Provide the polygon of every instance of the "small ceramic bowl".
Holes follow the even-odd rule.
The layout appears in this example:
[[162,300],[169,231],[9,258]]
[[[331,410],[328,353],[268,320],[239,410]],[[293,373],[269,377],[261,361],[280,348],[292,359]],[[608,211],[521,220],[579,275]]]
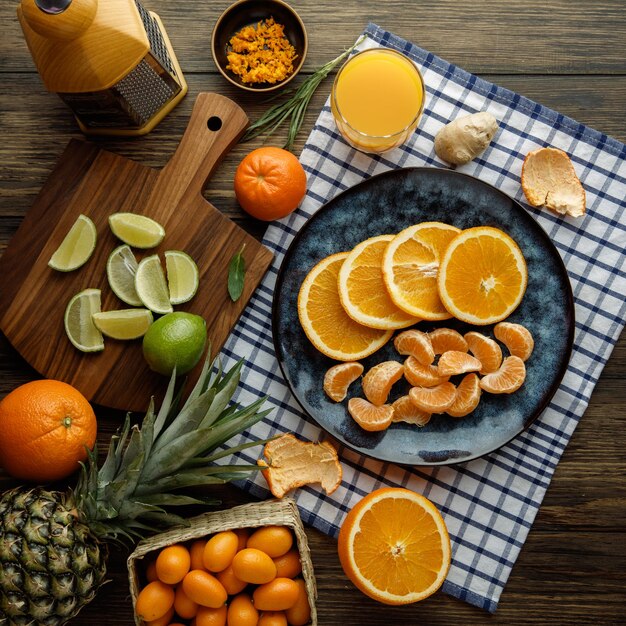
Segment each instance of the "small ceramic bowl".
[[[281,0],[239,0],[224,11],[215,24],[212,36],[212,53],[215,64],[223,76],[234,85],[251,92],[269,92],[283,87],[297,75],[303,64],[307,53],[308,39],[304,23],[293,8]],[[240,77],[225,68],[228,64],[227,55],[230,50],[229,42],[233,35],[246,26],[255,25],[259,22],[273,17],[278,24],[284,25],[284,34],[295,48],[297,56],[294,66],[294,71],[282,81],[275,83],[243,83]]]

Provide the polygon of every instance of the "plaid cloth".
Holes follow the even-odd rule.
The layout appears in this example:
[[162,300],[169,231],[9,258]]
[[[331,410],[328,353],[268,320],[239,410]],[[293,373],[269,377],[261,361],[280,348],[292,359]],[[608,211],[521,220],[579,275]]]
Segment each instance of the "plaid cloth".
[[[339,135],[326,103],[300,156],[308,177],[308,194],[297,212],[268,228],[264,241],[277,257],[225,346],[221,358],[228,364],[242,357],[248,362],[236,400],[247,404],[262,395],[270,396],[267,404],[276,410],[235,444],[292,431],[306,440],[317,440],[326,436],[302,412],[283,380],[273,349],[270,320],[273,290],[282,258],[295,233],[320,206],[337,194],[371,176],[393,168],[412,166],[449,167],[437,158],[433,149],[434,136],[443,125],[461,115],[486,110],[497,118],[500,127],[492,144],[479,158],[457,169],[490,183],[521,202],[548,233],[565,261],[575,296],[576,335],[571,362],[560,387],[547,409],[526,432],[489,456],[456,466],[409,469],[369,459],[341,446],[339,452],[344,472],[342,486],[328,498],[317,487],[298,489],[295,495],[304,521],[335,537],[346,513],[365,495],[382,486],[403,486],[424,494],[441,509],[452,539],[453,560],[443,591],[492,612],[528,533],[562,453],[587,406],[590,396],[626,320],[626,147],[615,140],[525,98],[474,76],[370,23],[360,49],[383,46],[399,50],[414,60],[423,72],[427,91],[426,109],[415,134],[407,144],[382,156],[368,156],[349,147]],[[581,219],[562,218],[527,205],[519,184],[522,162],[529,150],[552,145],[569,153],[587,194],[587,214]],[[268,496],[265,481],[260,475],[242,486],[257,496]],[[237,461],[256,462],[258,448],[239,453]]]

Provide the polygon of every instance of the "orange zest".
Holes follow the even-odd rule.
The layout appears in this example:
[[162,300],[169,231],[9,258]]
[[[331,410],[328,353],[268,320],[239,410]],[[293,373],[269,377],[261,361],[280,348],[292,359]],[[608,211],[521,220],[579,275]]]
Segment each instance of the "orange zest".
[[408,382],[413,386],[433,387],[447,381],[449,377],[440,375],[437,366],[433,365],[424,365],[412,356],[405,359],[404,368],[404,375]]
[[363,365],[357,362],[344,362],[331,367],[326,373],[324,377],[323,389],[327,396],[336,402],[340,402],[345,399],[349,386],[362,375],[364,369]]
[[445,382],[433,387],[414,387],[410,390],[409,395],[410,399],[420,410],[430,413],[444,413],[453,403],[456,396],[456,389],[453,383]]
[[438,372],[440,376],[451,376],[480,370],[481,366],[481,362],[476,358],[464,352],[456,351],[445,351],[440,357],[437,366]]
[[394,338],[394,346],[400,355],[405,355],[412,356],[423,365],[429,365],[433,363],[435,357],[435,353],[429,336],[425,333],[415,329],[411,329],[400,333]]
[[499,345],[492,339],[480,333],[472,331],[465,334],[464,337],[472,354],[481,362],[480,374],[486,374],[495,371],[499,368],[502,362],[502,352]]
[[516,356],[525,361],[530,357],[534,348],[534,340],[529,330],[522,325],[508,322],[501,322],[494,327],[494,334],[498,340],[502,342],[507,348],[512,356]]
[[385,361],[371,368],[365,375],[362,382],[363,393],[369,401],[376,406],[380,406],[386,403],[389,394],[392,386],[402,377],[404,370],[403,364],[394,361]]
[[526,372],[524,362],[518,356],[510,356],[505,358],[500,368],[495,372],[485,375],[480,381],[480,386],[484,391],[494,394],[509,394],[518,390],[524,382],[526,377]]
[[351,398],[348,403],[348,411],[351,416],[358,425],[365,430],[371,432],[377,432],[387,429],[391,423],[393,415],[393,408],[389,405],[385,405],[377,406],[362,398]]
[[470,373],[464,377],[457,387],[456,394],[453,404],[445,411],[448,415],[459,418],[467,415],[474,411],[479,403],[481,395],[480,378],[474,373]]

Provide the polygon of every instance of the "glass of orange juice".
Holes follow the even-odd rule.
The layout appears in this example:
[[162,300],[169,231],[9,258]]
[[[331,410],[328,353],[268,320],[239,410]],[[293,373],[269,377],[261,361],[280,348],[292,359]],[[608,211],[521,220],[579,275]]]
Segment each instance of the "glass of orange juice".
[[384,153],[406,142],[417,126],[424,107],[425,91],[423,79],[417,66],[403,54],[387,48],[374,48],[357,53],[342,66],[335,79],[331,93],[331,109],[340,133],[347,142],[358,150],[370,153]]

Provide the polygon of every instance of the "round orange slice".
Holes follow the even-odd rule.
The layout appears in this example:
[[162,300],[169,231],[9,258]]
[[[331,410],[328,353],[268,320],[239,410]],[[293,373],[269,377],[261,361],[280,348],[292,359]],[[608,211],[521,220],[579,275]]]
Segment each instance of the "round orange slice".
[[510,356],[505,358],[500,368],[495,372],[485,375],[480,381],[480,387],[485,391],[494,394],[509,394],[518,390],[525,381],[526,373],[524,361],[516,356]]
[[423,427],[430,421],[431,415],[417,408],[408,395],[401,397],[391,404],[394,411],[392,419],[392,423],[403,422],[408,423],[419,427]]
[[433,330],[427,334],[429,338],[435,354],[442,354],[447,351],[453,350],[463,352],[468,352],[468,344],[462,335],[455,330],[444,327]]
[[500,366],[502,362],[502,352],[499,345],[492,339],[480,333],[472,331],[465,334],[464,337],[472,354],[481,362],[480,374],[486,374],[496,371]]
[[449,377],[440,375],[437,366],[433,365],[424,365],[412,356],[409,356],[404,363],[404,375],[408,382],[413,386],[433,387],[447,381]]
[[459,418],[467,415],[474,411],[479,403],[481,395],[480,379],[474,372],[466,375],[456,388],[456,396],[453,403],[445,412],[451,416]]
[[449,318],[450,314],[440,299],[437,286],[437,277],[441,259],[448,245],[461,231],[455,227],[441,222],[425,222],[410,227],[400,232],[388,245],[384,254],[382,269],[385,283],[393,302],[400,308],[413,316],[428,320],[440,320]]
[[502,320],[509,316],[519,305],[525,292],[527,284],[527,269],[524,257],[517,243],[508,235],[499,229],[491,227],[474,227],[466,230],[454,238],[443,254],[437,280],[441,300],[450,314],[461,320],[472,324],[483,325],[494,323]]
[[494,331],[496,338],[504,344],[512,355],[521,358],[524,362],[530,357],[534,348],[534,340],[530,331],[520,324],[505,322],[501,322],[495,326]]
[[399,354],[412,356],[417,360],[424,365],[429,365],[433,363],[435,355],[430,339],[427,334],[415,329],[411,329],[400,333],[394,338],[394,345]]
[[440,376],[451,376],[469,372],[478,371],[481,367],[481,362],[476,358],[464,352],[456,351],[446,351],[440,357],[437,368]]
[[363,373],[364,369],[363,365],[357,362],[344,362],[331,367],[326,373],[324,377],[323,389],[327,396],[336,402],[340,402],[345,399],[349,386]]
[[389,405],[377,406],[362,398],[351,398],[348,403],[348,412],[357,424],[366,431],[375,432],[387,429],[391,423],[393,414],[393,408]]
[[362,382],[363,393],[370,402],[376,406],[380,406],[385,404],[392,386],[402,377],[404,370],[403,364],[393,361],[386,361],[371,368],[365,375]]
[[409,396],[412,402],[421,410],[430,413],[441,413],[446,411],[454,402],[456,395],[456,389],[453,383],[445,382],[433,387],[414,387],[410,389]]
[[339,273],[339,293],[342,305],[349,316],[359,323],[372,328],[383,329],[397,329],[413,325],[419,320],[396,306],[388,293],[383,279],[382,268],[383,254],[394,235],[381,235],[364,241],[356,246],[348,255],[343,264]]
[[451,558],[450,539],[442,516],[433,504],[423,496],[403,488],[383,488],[370,493],[354,506],[343,521],[338,540],[339,559],[346,575],[358,589],[368,596],[380,602],[391,605],[400,605],[412,603],[425,599],[439,589],[448,574]]
[[298,295],[298,316],[303,329],[309,340],[323,354],[339,361],[355,361],[371,354],[384,345],[391,337],[392,331],[377,330],[363,326],[349,317],[341,305],[337,285],[339,271],[348,253],[338,253],[323,259],[310,271],[303,282]]

